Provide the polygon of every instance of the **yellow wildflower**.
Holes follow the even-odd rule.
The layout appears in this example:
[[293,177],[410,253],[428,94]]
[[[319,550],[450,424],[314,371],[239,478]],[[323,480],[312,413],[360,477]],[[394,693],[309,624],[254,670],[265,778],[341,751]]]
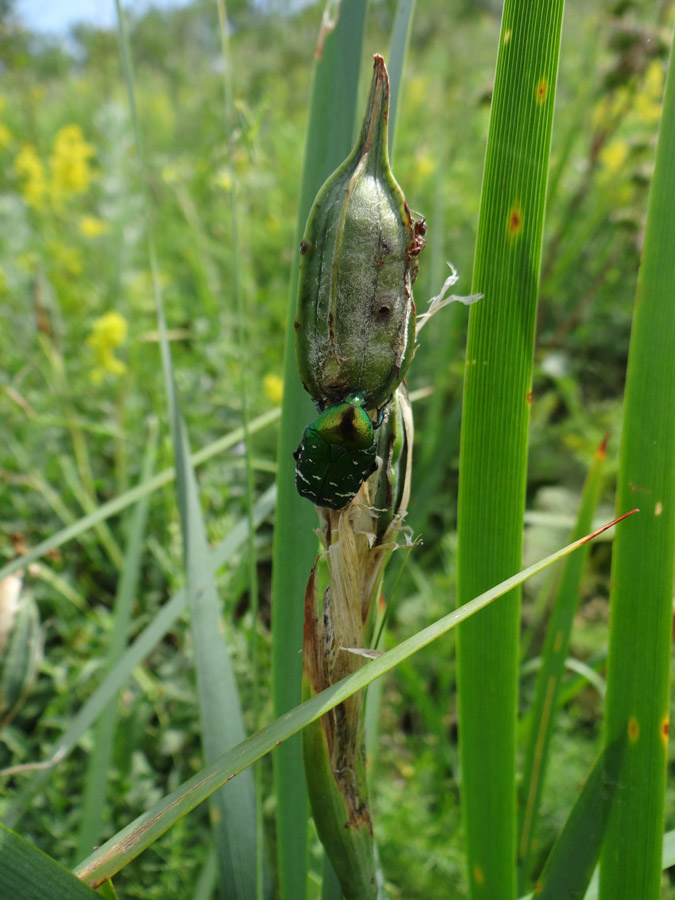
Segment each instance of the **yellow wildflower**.
[[629,149],[627,141],[622,138],[617,138],[605,145],[601,150],[599,156],[600,162],[603,168],[605,176],[612,177],[618,174],[623,168],[629,153]]
[[97,217],[87,215],[80,217],[79,224],[79,230],[82,235],[86,237],[90,237],[94,238],[106,233],[109,231],[109,227],[107,223]]
[[180,178],[178,170],[174,165],[168,164],[162,168],[161,173],[161,177],[164,182],[168,184],[173,184],[177,182]]
[[232,188],[232,177],[231,172],[227,169],[223,168],[216,172],[213,179],[215,184],[216,185],[222,188],[226,191],[230,191]]
[[635,97],[635,110],[638,121],[648,125],[653,125],[659,121],[661,114],[661,101],[664,85],[664,70],[661,61],[652,61],[645,72],[644,88]]
[[28,205],[40,210],[44,205],[46,198],[48,186],[43,165],[33,145],[24,145],[14,161],[14,168],[22,182],[21,190],[25,201]]
[[276,406],[281,404],[283,392],[283,381],[278,375],[272,374],[266,374],[263,379],[263,389],[265,395],[270,402]]
[[92,378],[96,383],[100,383],[105,375],[122,375],[126,370],[126,364],[115,356],[114,350],[126,341],[128,328],[126,319],[120,314],[114,311],[106,314],[95,321],[91,333],[87,339],[88,345],[93,349],[96,361],[96,366],[92,372]]
[[0,149],[4,149],[6,147],[12,142],[13,136],[11,132],[7,126],[0,122]]
[[406,100],[413,107],[422,106],[428,94],[428,82],[425,76],[417,75],[408,80],[406,87]]
[[95,153],[95,147],[84,140],[81,128],[77,125],[67,125],[60,129],[55,138],[49,162],[52,179],[52,195],[55,202],[59,202],[62,198],[71,194],[82,193],[86,191],[92,178],[90,162]]
[[428,153],[421,151],[416,154],[415,163],[415,171],[417,176],[423,179],[433,174],[436,168],[435,162]]

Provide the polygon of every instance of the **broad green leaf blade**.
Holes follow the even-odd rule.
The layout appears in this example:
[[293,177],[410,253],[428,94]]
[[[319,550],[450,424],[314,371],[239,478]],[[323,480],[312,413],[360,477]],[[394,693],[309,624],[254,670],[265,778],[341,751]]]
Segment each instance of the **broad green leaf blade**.
[[[580,578],[587,553],[587,549],[566,559],[557,591],[547,630],[542,657],[542,664],[538,672],[533,703],[529,714],[529,731],[523,773],[522,801],[519,810],[518,846],[519,874],[519,887],[522,891],[526,886],[538,812],[547,766],[550,741],[556,718],[558,693],[569,647],[573,620],[577,605]],[[575,540],[587,533],[591,527],[599,499],[606,454],[606,440],[596,452],[585,483],[579,508],[577,522],[570,539]]]
[[[29,552],[14,559],[0,569],[0,580],[13,573],[28,566],[47,553],[92,528],[100,522],[115,515],[161,487],[174,481],[176,476],[174,467],[170,467],[119,496],[103,504],[90,514],[76,521],[52,535],[33,548]],[[196,466],[238,444],[244,437],[243,428],[238,428],[194,453],[190,456],[191,465]],[[275,408],[259,416],[249,423],[249,435],[275,422],[280,416],[280,408]]]
[[[306,426],[316,413],[301,384],[296,369],[294,346],[294,328],[298,274],[299,247],[308,214],[316,194],[325,180],[347,156],[352,147],[367,0],[343,0],[338,6],[329,2],[319,37],[313,81],[292,272],[289,289],[289,310],[286,334],[283,403],[279,448],[278,499],[274,539],[272,640],[273,698],[275,715],[280,716],[298,703],[301,695],[303,613],[305,585],[317,551],[317,542],[313,532],[317,519],[314,506],[298,495],[295,487],[293,454]],[[306,887],[307,826],[308,804],[299,738],[282,747],[274,758],[278,863],[281,896],[297,900],[304,898]],[[331,14],[338,17],[334,29],[326,26]]]
[[[53,768],[73,750],[83,734],[98,718],[111,700],[115,698],[134,670],[150,653],[170,630],[185,608],[187,597],[184,589],[179,589],[160,609],[153,620],[138,636],[74,718],[55,746],[49,759],[45,762],[13,767],[2,771],[7,774],[39,769],[32,780],[20,793],[5,820],[7,826],[14,827],[26,810],[31,798],[51,776]],[[233,556],[248,536],[248,522],[240,521],[226,538],[210,554],[208,564],[209,572],[214,573]],[[262,496],[255,506],[256,525],[268,517],[274,505],[276,489],[273,485]]]
[[628,742],[619,796],[611,816],[601,864],[600,889],[601,900],[656,900],[660,895],[660,869],[668,743],[670,663],[675,546],[675,272],[675,74],[671,53],[654,174],[650,194],[642,261],[635,302],[627,374],[617,496],[618,510],[638,503],[642,511],[637,527],[634,521],[616,535],[613,554],[608,676],[605,733],[607,743],[626,734]]
[[[101,838],[107,781],[111,763],[117,719],[117,699],[108,704],[97,724],[94,747],[88,761],[78,838],[75,854],[75,860],[82,858]],[[133,603],[138,587],[149,501],[150,497],[146,495],[138,504],[131,518],[123,564],[113,609],[114,622],[105,670],[110,671],[123,656],[128,637]],[[147,481],[151,476],[157,448],[157,428],[154,424],[148,441],[142,472],[141,481]]]
[[[484,297],[470,309],[461,439],[458,520],[458,597],[460,604],[519,567],[521,559],[531,376],[546,185],[564,0],[505,0],[486,157],[472,291]],[[515,768],[520,594],[516,592],[460,629],[458,639],[459,728],[462,776],[462,796],[470,890],[472,900],[512,900],[516,891],[516,839]]]
[[77,868],[78,875],[93,886],[111,877],[156,840],[176,822],[248,766],[349,697],[470,617],[529,578],[573,552],[620,520],[615,520],[577,542],[573,543],[509,578],[412,636],[378,658],[368,662],[361,669],[287,713],[225,754],[215,763],[207,767],[121,831],[95,852]]
[[577,897],[583,897],[591,879],[600,851],[610,812],[616,797],[626,741],[622,738],[607,746],[598,759],[564,826],[562,833],[553,848],[535,888],[534,895],[539,900],[566,900]]
[[51,900],[95,900],[99,895],[84,884],[74,875],[27,841],[0,823],[0,897],[15,900],[43,900],[47,897]]

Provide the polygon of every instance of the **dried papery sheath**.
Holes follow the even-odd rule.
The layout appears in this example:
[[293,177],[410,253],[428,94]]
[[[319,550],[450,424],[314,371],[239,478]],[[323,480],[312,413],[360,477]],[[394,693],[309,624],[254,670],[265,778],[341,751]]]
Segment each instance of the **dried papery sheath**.
[[383,58],[375,55],[373,78],[368,104],[358,141],[350,156],[323,185],[310,212],[301,249],[298,301],[295,324],[297,364],[302,383],[321,409],[342,403],[347,395],[359,391],[365,394],[364,408],[370,410],[384,406],[403,379],[414,353],[415,315],[412,287],[425,231],[424,220],[415,220],[390,169],[387,146],[388,134],[389,80]]
[[382,541],[395,515],[406,513],[410,488],[411,457],[413,438],[413,425],[411,405],[405,383],[402,383],[396,391],[385,420],[378,431],[376,439],[376,450],[381,462],[373,479],[375,486],[373,497],[373,504],[378,513],[376,534],[378,541]]

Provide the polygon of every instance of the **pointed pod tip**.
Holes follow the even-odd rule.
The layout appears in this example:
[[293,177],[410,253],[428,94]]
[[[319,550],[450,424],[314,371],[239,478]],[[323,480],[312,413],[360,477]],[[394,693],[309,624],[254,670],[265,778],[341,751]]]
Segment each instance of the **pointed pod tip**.
[[387,169],[389,168],[388,155],[388,126],[390,89],[388,73],[383,58],[380,54],[375,54],[371,86],[365,114],[356,148],[357,156],[361,158],[368,156],[373,147],[375,158],[371,164],[376,167],[380,165]]

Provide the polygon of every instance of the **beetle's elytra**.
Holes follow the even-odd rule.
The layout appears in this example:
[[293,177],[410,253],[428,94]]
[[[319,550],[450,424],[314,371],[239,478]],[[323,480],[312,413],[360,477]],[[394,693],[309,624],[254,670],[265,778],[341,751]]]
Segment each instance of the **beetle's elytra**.
[[349,396],[346,402],[327,408],[306,428],[301,442],[294,454],[296,485],[299,494],[318,505],[338,510],[346,506],[358,492],[362,484],[377,468],[373,425],[368,415],[360,404],[364,402],[364,394]]

